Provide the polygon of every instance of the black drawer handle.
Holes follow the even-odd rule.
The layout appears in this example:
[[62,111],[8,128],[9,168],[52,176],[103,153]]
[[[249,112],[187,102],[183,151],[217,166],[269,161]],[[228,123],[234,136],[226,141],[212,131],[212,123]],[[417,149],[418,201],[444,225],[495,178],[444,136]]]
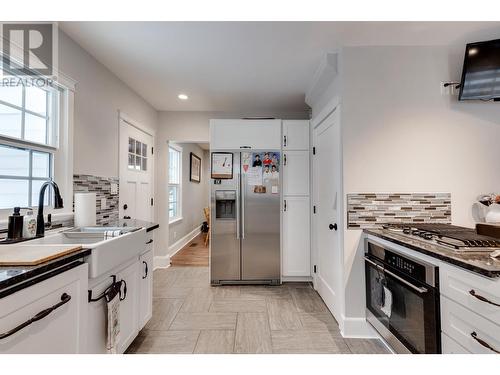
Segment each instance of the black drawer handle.
[[500,304],[495,303],[480,295],[476,294],[475,289],[474,291],[473,289],[469,291],[469,294],[481,301],[495,306],[500,307]]
[[143,263],[145,266],[145,273],[143,277],[142,278],[142,279],[146,279],[148,275],[148,265],[146,261],[143,261]]
[[500,351],[499,351],[495,349],[486,342],[478,337],[476,332],[475,331],[470,334],[472,338],[478,342],[481,345],[494,352],[498,354],[500,354]]
[[61,296],[61,302],[58,303],[48,308],[41,311],[34,316],[28,320],[7,332],[0,334],[0,340],[8,337],[37,321],[41,320],[47,316],[52,312],[67,303],[71,300],[71,296],[64,292]]
[[150,239],[150,240],[146,242],[146,244],[150,244],[153,243],[153,239]]

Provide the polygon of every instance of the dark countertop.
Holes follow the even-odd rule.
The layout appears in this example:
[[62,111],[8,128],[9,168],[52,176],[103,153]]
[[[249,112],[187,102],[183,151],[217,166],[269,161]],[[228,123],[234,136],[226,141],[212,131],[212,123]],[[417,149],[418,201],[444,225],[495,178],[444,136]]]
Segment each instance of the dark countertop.
[[445,247],[431,243],[427,243],[421,240],[413,239],[403,235],[383,229],[364,229],[364,233],[378,237],[440,260],[479,274],[491,278],[500,277],[500,259],[494,259],[489,256],[489,253],[459,253]]
[[80,264],[84,263],[84,258],[91,253],[91,249],[82,249],[80,250],[65,256],[34,266],[0,266],[0,299],[16,291],[42,280],[47,279],[46,275],[51,275],[53,276],[58,273],[53,271],[71,269],[70,265],[76,266]]
[[145,228],[147,232],[154,230],[158,228],[159,228],[159,224],[140,220],[136,219],[120,219],[116,222],[112,222],[108,225],[110,226],[123,227],[140,227]]

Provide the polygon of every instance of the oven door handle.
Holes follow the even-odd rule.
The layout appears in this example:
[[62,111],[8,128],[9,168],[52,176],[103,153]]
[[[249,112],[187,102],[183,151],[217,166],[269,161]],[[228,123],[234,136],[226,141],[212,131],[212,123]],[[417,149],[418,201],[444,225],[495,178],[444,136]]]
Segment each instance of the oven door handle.
[[364,258],[367,262],[371,264],[381,271],[393,277],[404,284],[421,294],[427,293],[428,289],[424,287],[418,287],[395,274],[376,263],[369,258],[365,256]]

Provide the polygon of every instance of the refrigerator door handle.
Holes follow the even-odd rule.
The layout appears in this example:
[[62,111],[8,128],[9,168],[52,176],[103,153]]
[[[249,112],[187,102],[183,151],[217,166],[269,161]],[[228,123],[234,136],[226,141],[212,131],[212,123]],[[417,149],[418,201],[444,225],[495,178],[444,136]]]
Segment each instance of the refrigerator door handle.
[[239,203],[240,195],[239,197],[240,190],[239,186],[241,185],[241,174],[238,174],[238,179],[237,177],[238,185],[237,193],[236,208],[236,239],[240,240],[240,207]]
[[241,175],[240,183],[241,203],[241,238],[244,239],[245,237],[245,198],[246,180],[245,176],[242,172]]

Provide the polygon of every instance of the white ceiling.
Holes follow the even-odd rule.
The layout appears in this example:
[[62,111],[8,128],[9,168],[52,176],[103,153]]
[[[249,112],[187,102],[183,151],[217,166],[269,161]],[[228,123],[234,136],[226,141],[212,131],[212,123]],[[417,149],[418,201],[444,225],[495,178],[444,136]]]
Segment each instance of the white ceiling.
[[[268,111],[301,111],[307,108],[304,102],[305,93],[322,56],[340,46],[353,45],[445,45],[500,37],[500,23],[474,22],[225,22],[61,22],[60,26],[67,34],[112,71],[158,110],[235,111],[262,113]],[[180,92],[189,95],[189,100],[183,102],[176,97]]]

